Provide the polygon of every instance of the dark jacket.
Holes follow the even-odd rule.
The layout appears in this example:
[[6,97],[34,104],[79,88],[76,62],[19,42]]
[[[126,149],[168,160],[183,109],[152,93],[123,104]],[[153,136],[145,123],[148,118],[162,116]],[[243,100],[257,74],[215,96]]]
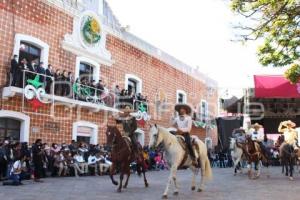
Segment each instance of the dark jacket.
[[10,73],[13,73],[14,74],[18,68],[18,64],[19,65],[17,61],[14,59],[12,59],[11,62]]

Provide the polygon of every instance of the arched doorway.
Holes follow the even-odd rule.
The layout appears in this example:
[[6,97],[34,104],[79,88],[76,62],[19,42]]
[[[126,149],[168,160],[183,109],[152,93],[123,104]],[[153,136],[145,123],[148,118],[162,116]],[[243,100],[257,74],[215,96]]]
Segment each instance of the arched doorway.
[[0,140],[6,138],[4,137],[8,137],[13,140],[23,142],[29,142],[30,124],[30,117],[22,113],[13,111],[5,110],[1,110],[0,113]]
[[89,144],[98,144],[98,126],[95,124],[90,122],[84,121],[80,121],[73,123],[72,140],[74,140],[78,142],[83,142]]

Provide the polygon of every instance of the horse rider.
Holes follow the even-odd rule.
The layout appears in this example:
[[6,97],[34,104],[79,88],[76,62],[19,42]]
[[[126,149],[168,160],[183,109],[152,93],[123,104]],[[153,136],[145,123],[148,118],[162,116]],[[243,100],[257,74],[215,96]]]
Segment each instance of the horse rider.
[[[260,148],[262,151],[262,153],[266,156],[268,156],[269,155],[266,147],[263,142],[265,138],[265,134],[260,130],[264,127],[263,126],[257,123],[256,123],[251,127],[255,130],[251,133],[251,139],[258,144],[259,144]],[[257,149],[256,149],[257,151],[259,150]]]
[[124,135],[130,138],[131,140],[132,146],[132,150],[134,153],[134,157],[135,155],[137,159],[138,157],[137,158],[138,148],[138,144],[136,132],[137,128],[137,123],[136,118],[130,114],[134,112],[133,111],[130,107],[131,106],[126,106],[125,109],[122,110],[122,113],[116,114],[114,115],[117,125],[120,124],[122,125]]
[[240,128],[234,129],[232,135],[233,138],[236,138],[237,142],[240,143],[244,143],[246,139],[246,134],[245,130],[241,127]]
[[175,113],[179,113],[179,116],[173,116],[171,120],[172,125],[175,125],[177,128],[177,130],[176,134],[179,135],[183,136],[185,140],[189,153],[194,165],[197,165],[198,163],[196,160],[195,154],[191,143],[190,133],[192,128],[192,119],[191,114],[192,110],[190,106],[186,104],[178,104],[176,105],[175,106],[175,111],[178,111]]
[[284,143],[287,144],[291,145],[293,149],[293,151],[297,152],[299,148],[297,144],[298,137],[297,132],[294,128],[296,127],[296,124],[290,120],[286,121],[284,121],[280,123],[278,130],[278,132],[283,134],[284,136]]

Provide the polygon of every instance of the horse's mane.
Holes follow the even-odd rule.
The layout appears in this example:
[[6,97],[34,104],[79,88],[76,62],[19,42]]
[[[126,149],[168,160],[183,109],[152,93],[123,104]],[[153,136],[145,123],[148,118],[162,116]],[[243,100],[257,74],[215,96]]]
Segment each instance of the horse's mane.
[[165,134],[170,136],[169,137],[175,140],[177,140],[175,135],[171,134],[168,130],[168,129],[161,126],[157,126],[157,127],[160,133],[161,132]]

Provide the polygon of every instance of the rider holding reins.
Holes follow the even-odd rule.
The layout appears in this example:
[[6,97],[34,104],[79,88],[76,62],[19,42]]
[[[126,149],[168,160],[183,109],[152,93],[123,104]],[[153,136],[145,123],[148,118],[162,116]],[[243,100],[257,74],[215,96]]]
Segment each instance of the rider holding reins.
[[171,120],[172,125],[174,125],[177,127],[177,131],[176,134],[181,135],[185,138],[185,142],[186,142],[189,153],[194,164],[196,165],[197,163],[194,151],[193,150],[191,142],[190,134],[192,127],[192,120],[191,115],[190,117],[192,111],[191,107],[186,104],[178,104],[175,106],[175,110],[179,113],[179,116],[173,116]]
[[285,143],[286,143],[290,145],[294,148],[295,151],[298,151],[299,148],[297,144],[298,137],[297,132],[294,128],[296,127],[296,124],[290,120],[286,121],[284,121],[280,123],[278,130],[278,132],[282,133],[284,136]]

